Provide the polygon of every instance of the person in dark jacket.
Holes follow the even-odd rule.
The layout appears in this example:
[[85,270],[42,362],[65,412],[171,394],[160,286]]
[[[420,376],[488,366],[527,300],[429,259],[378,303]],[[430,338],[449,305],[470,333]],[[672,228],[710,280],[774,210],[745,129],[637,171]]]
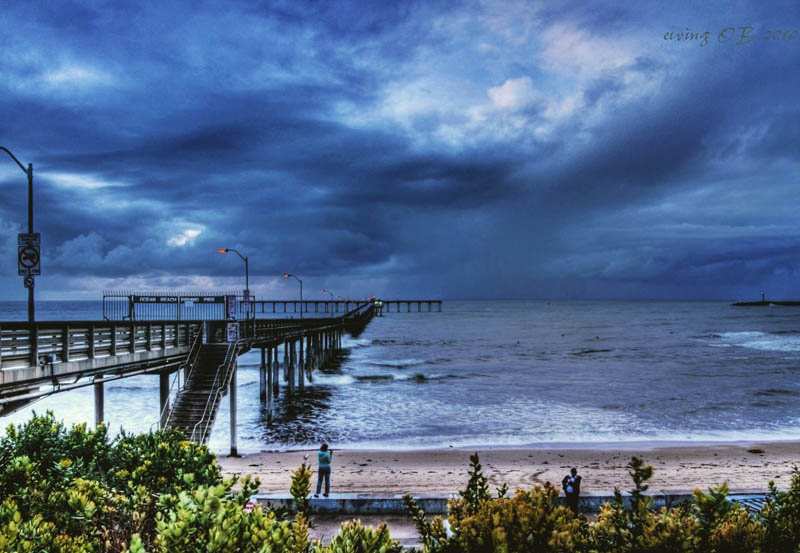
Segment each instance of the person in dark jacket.
[[320,448],[318,455],[318,479],[316,489],[315,497],[319,497],[324,479],[325,489],[323,496],[328,497],[330,489],[331,464],[333,451],[329,449],[328,443],[323,443]]
[[575,514],[579,514],[579,501],[580,495],[581,477],[578,473],[577,468],[573,467],[570,472],[562,481],[562,487],[564,491],[566,500],[566,504]]

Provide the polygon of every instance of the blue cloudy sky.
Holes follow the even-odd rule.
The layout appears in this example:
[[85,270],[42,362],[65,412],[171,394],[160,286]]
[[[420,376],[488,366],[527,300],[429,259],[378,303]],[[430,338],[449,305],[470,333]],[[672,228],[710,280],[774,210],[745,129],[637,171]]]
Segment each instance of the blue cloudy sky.
[[[728,298],[755,296],[763,287],[773,296],[800,296],[800,5],[796,2],[547,1],[383,2],[201,2],[5,1],[0,12],[0,142],[35,167],[37,227],[44,237],[44,275],[36,282],[42,298],[96,297],[103,288],[148,287],[196,289],[236,286],[242,279],[238,260],[213,253],[217,246],[231,246],[250,254],[254,288],[259,295],[288,296],[295,290],[276,276],[287,270],[303,276],[310,294],[327,287],[342,295],[417,295],[441,297],[664,298]],[[0,163],[0,299],[25,299],[16,268],[16,235],[25,225],[24,176],[9,159]],[[682,40],[687,30],[709,37]]]

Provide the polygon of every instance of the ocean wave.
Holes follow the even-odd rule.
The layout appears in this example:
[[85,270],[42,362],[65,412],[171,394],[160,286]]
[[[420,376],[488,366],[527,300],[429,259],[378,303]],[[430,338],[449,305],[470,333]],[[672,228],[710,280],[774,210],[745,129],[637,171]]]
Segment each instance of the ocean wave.
[[365,362],[369,365],[378,367],[401,368],[406,368],[421,365],[426,362],[423,360],[412,358],[408,359],[389,360],[369,361]]
[[796,390],[785,389],[777,388],[771,388],[769,389],[758,390],[753,393],[754,396],[770,397],[793,396],[800,396],[800,391]]
[[419,383],[447,379],[459,379],[465,377],[453,374],[432,374],[428,375],[418,372],[414,373],[387,373],[363,375],[357,375],[343,374],[335,375],[320,373],[315,374],[314,379],[314,384],[318,384],[332,386],[345,386],[362,383],[366,384],[373,383],[402,382],[406,382],[410,381]]
[[320,373],[316,372],[313,377],[313,383],[332,386],[344,386],[352,384],[356,382],[356,378],[350,375],[342,374],[330,374]]
[[598,353],[608,353],[614,351],[611,349],[584,349],[580,350],[571,352],[571,355],[577,356],[590,355]]
[[762,351],[789,352],[800,352],[800,335],[796,335],[769,333],[758,331],[739,331],[737,332],[723,332],[719,334],[722,343],[731,346],[735,346]]
[[450,339],[435,340],[419,339],[401,339],[383,338],[373,339],[372,344],[376,345],[391,346],[448,346],[456,344],[458,340]]
[[355,376],[356,381],[361,382],[382,382],[405,381],[425,382],[428,381],[455,378],[459,378],[455,375],[445,374],[436,374],[426,375],[417,371],[416,373],[405,373],[399,374],[395,373],[366,375],[360,376]]
[[358,339],[346,337],[343,341],[343,347],[348,349],[361,348],[369,347],[374,342],[369,339]]

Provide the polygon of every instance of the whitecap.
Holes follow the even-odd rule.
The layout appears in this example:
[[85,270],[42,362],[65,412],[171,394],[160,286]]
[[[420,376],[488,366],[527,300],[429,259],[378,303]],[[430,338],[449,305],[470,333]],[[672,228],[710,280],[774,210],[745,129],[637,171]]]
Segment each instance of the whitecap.
[[720,338],[724,344],[763,351],[790,352],[796,352],[800,351],[800,335],[776,334],[767,333],[759,331],[739,331],[737,332],[723,332],[719,334]]

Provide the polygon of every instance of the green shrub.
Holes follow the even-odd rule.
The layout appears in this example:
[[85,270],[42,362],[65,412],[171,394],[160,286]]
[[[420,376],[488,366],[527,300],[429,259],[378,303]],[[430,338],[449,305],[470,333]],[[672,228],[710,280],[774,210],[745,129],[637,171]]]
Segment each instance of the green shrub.
[[796,466],[791,477],[791,481],[789,489],[783,492],[778,490],[773,482],[769,483],[770,492],[765,506],[761,513],[760,520],[763,525],[765,534],[763,549],[764,553],[797,553],[800,549],[800,471]]
[[290,495],[293,497],[297,512],[301,514],[307,519],[310,515],[310,502],[309,497],[311,490],[311,484],[312,472],[310,467],[304,461],[299,468],[293,471],[291,477]]
[[257,486],[254,482],[247,479],[242,482],[240,491],[233,493],[232,488],[236,481],[228,480],[216,486],[202,486],[190,491],[182,491],[177,494],[162,497],[160,503],[162,508],[158,514],[154,552],[171,553],[200,553],[231,552],[254,553],[265,551],[272,553],[298,553],[307,551],[309,547],[307,526],[301,516],[294,523],[287,521],[279,521],[273,513],[263,511],[259,505],[248,511],[244,507]]
[[451,526],[458,529],[454,537],[458,552],[479,553],[487,551],[501,551],[506,553],[553,552],[574,549],[584,533],[584,520],[576,516],[567,508],[557,504],[558,494],[551,484],[525,491],[519,490],[510,498],[498,498],[485,501],[475,513],[459,519],[451,515]]
[[52,528],[46,533],[54,535],[50,548],[65,547],[72,542],[86,541],[90,550],[120,551],[127,547],[133,534],[138,533],[146,546],[155,538],[155,524],[159,497],[202,486],[213,486],[222,482],[221,473],[214,456],[203,446],[187,441],[181,433],[164,431],[134,436],[124,434],[111,442],[103,424],[92,430],[81,424],[67,428],[48,412],[16,427],[10,425],[0,441],[0,495],[25,523],[36,523],[38,528]]
[[467,487],[458,499],[450,502],[449,534],[441,518],[435,517],[430,521],[410,496],[406,496],[407,507],[417,526],[425,553],[795,553],[800,553],[800,473],[795,469],[789,491],[779,492],[772,484],[770,498],[761,514],[752,517],[742,506],[729,502],[727,486],[712,488],[705,493],[696,491],[692,502],[672,508],[653,509],[652,499],[645,494],[653,469],[639,458],[632,458],[627,468],[633,482],[630,492],[630,506],[626,507],[621,493],[616,490],[614,500],[602,506],[595,520],[591,523],[561,506],[555,489],[549,484],[526,491],[519,490],[509,499],[500,489],[496,498],[490,497],[477,457],[472,456]]
[[439,516],[429,521],[410,495],[405,497],[407,507],[416,524],[425,553],[487,553],[491,552],[516,553],[578,551],[585,539],[586,523],[584,518],[574,515],[571,510],[558,504],[558,493],[550,484],[527,491],[519,490],[510,498],[506,497],[507,488],[501,487],[496,498],[491,497],[477,454],[470,456],[469,480],[465,490],[460,493],[458,499],[450,501],[448,521],[451,532],[447,532],[444,522]]
[[383,524],[375,529],[364,526],[359,520],[353,520],[342,524],[339,531],[329,545],[318,549],[319,553],[401,553],[402,548],[396,541],[392,540],[388,528]]

